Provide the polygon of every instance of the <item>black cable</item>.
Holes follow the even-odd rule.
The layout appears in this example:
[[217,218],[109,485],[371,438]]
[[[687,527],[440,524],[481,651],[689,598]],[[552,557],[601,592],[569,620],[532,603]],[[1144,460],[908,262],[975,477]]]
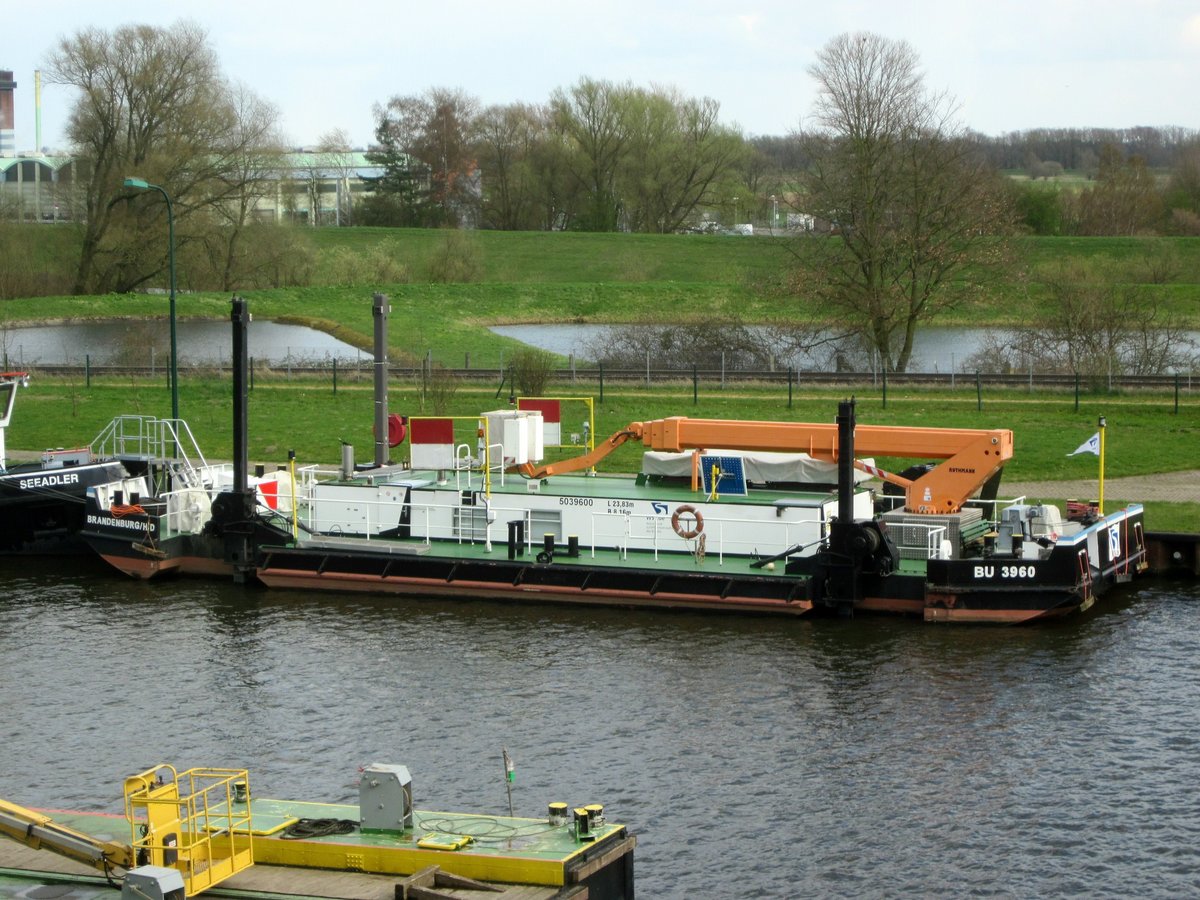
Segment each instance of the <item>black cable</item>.
[[338,834],[348,834],[352,832],[358,827],[358,823],[352,820],[345,819],[327,818],[311,819],[307,818],[298,820],[287,827],[279,836],[283,839],[306,839]]

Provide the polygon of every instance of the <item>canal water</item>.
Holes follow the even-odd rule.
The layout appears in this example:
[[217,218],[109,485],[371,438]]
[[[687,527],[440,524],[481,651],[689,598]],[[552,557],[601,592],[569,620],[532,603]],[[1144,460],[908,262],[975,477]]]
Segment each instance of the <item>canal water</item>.
[[1065,624],[1023,628],[938,627],[899,619],[802,622],[720,616],[264,592],[217,581],[132,582],[82,560],[59,563],[0,560],[0,702],[4,723],[0,797],[36,806],[119,810],[121,776],[159,763],[248,767],[257,795],[356,803],[356,767],[373,762],[401,763],[411,769],[418,808],[506,812],[501,748],[516,760],[516,814],[540,817],[550,801],[605,804],[607,815],[638,834],[637,881],[641,898],[935,896],[1194,896],[1200,893],[1200,752],[1200,589],[1191,584],[1148,582]]

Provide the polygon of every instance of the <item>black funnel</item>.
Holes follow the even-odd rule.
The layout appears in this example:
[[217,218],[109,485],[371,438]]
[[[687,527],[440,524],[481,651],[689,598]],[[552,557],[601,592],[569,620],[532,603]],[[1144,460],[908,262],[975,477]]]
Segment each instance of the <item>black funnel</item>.
[[234,482],[233,487],[234,493],[245,494],[248,487],[248,326],[250,319],[246,301],[238,296],[233,296],[231,318],[233,325],[233,385],[234,389],[233,406]]
[[854,520],[853,504],[854,484],[854,460],[855,400],[840,401],[836,420],[838,428],[838,449],[837,453],[838,473],[838,520],[846,524]]
[[374,337],[374,369],[375,415],[374,419],[375,451],[374,463],[376,467],[385,466],[388,456],[387,399],[387,323],[390,306],[388,296],[376,292],[373,296]]

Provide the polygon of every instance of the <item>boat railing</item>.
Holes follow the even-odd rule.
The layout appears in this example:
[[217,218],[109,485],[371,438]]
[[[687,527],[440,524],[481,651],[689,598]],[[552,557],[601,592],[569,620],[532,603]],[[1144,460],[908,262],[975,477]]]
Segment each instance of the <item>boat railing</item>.
[[465,489],[470,490],[472,486],[472,473],[476,467],[476,463],[469,445],[464,442],[455,446],[454,468],[456,487],[460,490],[464,489],[463,480],[464,476],[466,481]]
[[[136,856],[158,866],[171,866],[179,871],[184,881],[178,895],[195,896],[237,873],[253,865],[253,836],[249,804],[238,799],[249,795],[247,770],[194,768],[178,773],[173,766],[162,764],[150,770],[128,777],[125,782],[125,813],[130,829],[131,845]],[[134,895],[150,896],[135,890]]]
[[488,445],[486,455],[481,459],[474,458],[470,444],[462,443],[455,446],[454,468],[456,488],[469,490],[474,489],[475,479],[477,472],[480,487],[487,490],[491,478],[495,477],[494,473],[499,473],[499,485],[504,486],[506,469],[503,459],[503,444],[497,443]]
[[502,443],[489,443],[486,448],[486,452],[483,467],[484,485],[489,487],[493,472],[499,472],[499,482],[502,487],[505,483],[506,466],[504,456],[504,447]]
[[319,483],[337,480],[341,475],[340,470],[322,468],[317,463],[301,467],[296,470],[297,491],[308,491],[315,485]]
[[234,468],[232,463],[225,462],[221,463],[210,463],[191,469],[192,477],[191,481],[183,485],[184,488],[201,489],[214,496],[218,492],[231,488],[234,480]]
[[[895,542],[901,559],[920,560],[945,559],[950,557],[950,545],[947,526],[939,524],[925,524],[906,521],[902,531],[907,534],[917,534],[924,533],[924,539],[917,543],[909,543]],[[893,537],[897,532],[893,531]]]
[[[216,482],[210,486],[185,487],[162,494],[160,498],[165,504],[165,514],[160,521],[162,530],[161,538],[184,534],[199,534],[211,517],[211,504]],[[221,466],[206,467],[209,472],[224,468]]]
[[[1000,509],[1026,502],[1026,496],[1022,495],[1016,498],[987,500],[979,498],[973,498],[966,502],[968,506],[978,507],[984,509],[984,516],[993,527],[1000,521]],[[877,497],[877,509],[890,512],[903,507],[905,500],[903,495],[884,494]],[[886,506],[886,511],[882,508]]]
[[971,499],[968,503],[973,506],[984,508],[985,518],[994,527],[998,524],[1001,518],[1000,512],[1004,508],[1025,503],[1027,499],[1026,494],[1015,498],[986,500],[978,498]]
[[[675,532],[669,519],[653,514],[631,514],[620,516],[599,512],[590,515],[591,533],[589,537],[591,557],[595,557],[597,549],[613,547],[627,560],[630,549],[651,550],[656,561],[660,552],[676,552],[681,551],[715,556],[721,566],[726,556],[751,557],[780,553],[790,548],[819,541],[824,535],[825,523],[817,520],[799,521],[766,521],[750,518],[706,516],[702,533],[694,538],[685,538]],[[635,523],[640,523],[639,534],[635,535]]]
[[[411,538],[427,545],[438,539],[465,544],[505,540],[508,521],[523,521],[526,549],[536,546],[542,533],[555,527],[526,506],[496,506],[495,497],[472,505],[359,499],[349,502],[338,498],[312,499],[310,493],[302,492],[299,503],[299,517],[309,534],[353,536],[370,540],[390,540],[401,523],[402,510],[407,508]],[[593,511],[583,543],[592,558],[605,549],[616,550],[625,559],[631,550],[651,553],[657,561],[661,552],[699,552],[716,557],[720,565],[726,556],[753,557],[779,553],[796,546],[814,544],[824,537],[826,524],[817,520],[797,521],[774,520],[708,515],[705,519],[703,549],[697,539],[685,539],[673,530],[670,518],[653,514],[614,514]]]
[[98,434],[91,444],[93,454],[102,457],[140,459],[170,471],[174,486],[200,487],[204,484],[200,472],[208,469],[208,465],[186,421],[179,419],[159,419],[155,417],[125,415],[116,417]]

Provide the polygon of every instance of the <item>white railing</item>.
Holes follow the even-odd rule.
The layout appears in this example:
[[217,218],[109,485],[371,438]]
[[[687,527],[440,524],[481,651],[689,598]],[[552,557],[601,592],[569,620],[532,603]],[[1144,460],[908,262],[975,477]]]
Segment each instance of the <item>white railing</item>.
[[[704,554],[718,557],[718,564],[723,564],[725,556],[749,557],[754,556],[770,556],[803,544],[815,544],[827,535],[827,523],[819,520],[793,521],[765,521],[761,519],[719,517],[709,514],[704,518]],[[620,553],[622,559],[627,559],[631,547],[639,551],[650,550],[657,561],[660,551],[695,552],[698,539],[684,539],[673,530],[669,519],[660,516],[644,514],[631,514],[618,517],[608,513],[592,513],[590,517],[589,552],[594,559],[596,550],[611,547]],[[641,520],[644,534],[636,538],[633,533],[633,522]],[[618,518],[623,520],[619,528],[604,528]],[[648,537],[649,545],[642,543]]]
[[[436,540],[488,544],[507,540],[507,523],[516,519],[524,523],[526,549],[540,545],[534,511],[524,507],[500,506],[481,497],[478,505],[438,504],[359,499],[348,504],[342,498],[313,499],[309,490],[298,491],[298,519],[310,534],[381,540],[380,532],[399,527],[403,510],[408,509],[412,539],[427,545]],[[780,521],[709,515],[704,519],[705,553],[723,563],[725,556],[768,556],[797,546],[815,544],[826,536],[827,523],[819,521]],[[614,549],[626,560],[630,551],[651,552],[657,561],[660,552],[695,552],[698,545],[675,534],[668,517],[645,514],[617,515],[593,511],[589,517],[583,548],[594,559],[599,550]],[[344,510],[349,506],[351,515],[321,512],[332,508]]]
[[456,444],[454,466],[456,488],[463,490],[462,478],[465,473],[466,483],[466,489],[472,489],[472,473],[476,467],[476,462],[472,454],[470,446],[466,443]]
[[[925,524],[906,521],[902,530],[912,529],[917,531],[924,530],[926,539],[920,544],[895,543],[901,559],[920,559],[925,560],[941,558],[947,558],[943,551],[943,544],[947,539],[948,529],[946,525]],[[890,534],[895,535],[895,530],[890,530]]]
[[480,485],[486,488],[490,473],[499,472],[499,486],[505,485],[505,466],[503,460],[503,445],[498,443],[487,445],[485,460],[478,460],[473,456],[470,445],[463,443],[455,446],[454,470],[457,489],[463,489],[463,476],[466,481],[466,489],[472,489],[475,473],[478,473]]
[[198,534],[211,517],[211,494],[201,488],[185,488],[161,494],[159,499],[165,502],[165,515],[159,520],[161,529],[160,539],[182,534]]
[[91,443],[92,453],[100,457],[120,457],[144,459],[157,464],[172,475],[173,481],[191,487],[204,487],[205,483],[199,471],[210,468],[187,423],[181,419],[159,419],[154,417],[126,415],[114,418]]

